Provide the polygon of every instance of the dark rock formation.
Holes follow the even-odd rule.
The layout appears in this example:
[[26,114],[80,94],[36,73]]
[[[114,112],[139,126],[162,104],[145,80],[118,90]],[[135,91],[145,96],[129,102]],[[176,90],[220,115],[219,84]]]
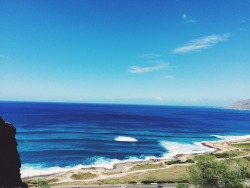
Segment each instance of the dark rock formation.
[[242,110],[250,110],[250,99],[246,100],[244,100],[238,101],[227,106],[225,107],[229,109]]
[[27,185],[23,183],[20,177],[20,169],[21,165],[20,158],[19,154],[17,150],[17,143],[15,137],[16,133],[16,129],[12,124],[5,122],[0,116],[0,187],[8,188],[15,187],[27,187]]

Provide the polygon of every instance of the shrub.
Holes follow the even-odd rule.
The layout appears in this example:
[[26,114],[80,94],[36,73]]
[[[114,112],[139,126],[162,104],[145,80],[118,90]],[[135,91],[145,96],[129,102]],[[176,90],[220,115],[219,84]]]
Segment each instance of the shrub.
[[93,174],[89,172],[85,173],[83,173],[73,174],[71,177],[72,179],[77,180],[82,180],[91,179],[97,177],[97,175],[95,174]]
[[188,159],[184,162],[189,163],[195,163],[195,161],[191,159]]
[[230,160],[216,161],[214,157],[213,156],[209,156],[205,155],[207,156],[202,156],[198,158],[196,164],[192,165],[189,169],[190,175],[190,183],[200,188],[243,188],[244,186],[244,181],[246,177],[247,171],[247,170],[246,166],[238,161],[234,160]]
[[179,184],[178,183],[177,188],[188,188],[189,187],[188,184]]
[[42,188],[50,188],[50,186],[47,181],[43,180],[39,182],[39,187]]
[[179,164],[186,163],[180,160],[172,160],[165,163],[168,165],[177,164]]
[[175,164],[179,164],[190,163],[194,163],[194,160],[190,159],[185,160],[187,161],[182,161],[178,159],[179,160],[173,160],[165,162],[165,164],[170,165]]

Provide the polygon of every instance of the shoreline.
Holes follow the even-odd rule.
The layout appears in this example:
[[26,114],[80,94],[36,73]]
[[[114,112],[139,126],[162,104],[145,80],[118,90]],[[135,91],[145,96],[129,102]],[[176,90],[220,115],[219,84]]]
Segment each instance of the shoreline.
[[[73,183],[82,183],[85,185],[92,184],[96,182],[104,180],[108,178],[119,178],[128,175],[136,173],[148,172],[170,168],[172,166],[187,166],[192,165],[188,163],[184,163],[187,160],[199,155],[228,152],[235,150],[237,149],[230,144],[234,144],[249,143],[250,141],[250,136],[249,135],[245,136],[239,136],[237,140],[234,136],[234,139],[226,139],[217,141],[213,141],[203,142],[201,144],[206,147],[213,149],[214,151],[205,152],[201,153],[179,154],[174,155],[172,158],[153,158],[145,160],[132,161],[120,162],[113,164],[112,168],[96,167],[98,166],[92,167],[85,167],[83,166],[78,169],[71,169],[61,172],[53,173],[45,175],[40,175],[29,177],[21,178],[25,181],[30,181],[40,179],[44,179],[48,180],[56,185],[65,185]],[[94,174],[93,178],[89,178],[80,180],[75,180],[71,178],[73,174]],[[139,166],[155,166],[155,168],[133,171],[130,169],[135,169]],[[180,160],[184,164],[179,164],[167,165],[169,161],[173,161],[174,160]],[[54,183],[53,180],[58,180]],[[159,165],[164,164],[163,167]]]

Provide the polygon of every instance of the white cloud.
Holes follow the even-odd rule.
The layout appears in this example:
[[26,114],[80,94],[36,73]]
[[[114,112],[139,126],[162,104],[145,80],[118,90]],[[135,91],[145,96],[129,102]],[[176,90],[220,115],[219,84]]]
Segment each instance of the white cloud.
[[151,59],[153,58],[156,58],[162,56],[160,54],[150,53],[146,54],[144,54],[139,57]]
[[195,23],[196,22],[194,18],[189,16],[188,17],[185,13],[182,15],[182,20],[183,18],[184,22],[189,23]]
[[187,44],[180,47],[175,48],[177,49],[172,50],[173,53],[186,53],[194,51],[198,51],[198,50],[207,48],[211,47],[220,42],[225,41],[229,38],[230,34],[225,34],[223,35],[210,35],[199,39],[195,39],[188,42]]
[[129,69],[129,73],[144,73],[156,71],[163,70],[169,67],[169,65],[165,63],[163,63],[153,66],[144,67],[138,66],[131,66]]
[[176,77],[173,75],[166,75],[162,78],[168,79],[172,79]]

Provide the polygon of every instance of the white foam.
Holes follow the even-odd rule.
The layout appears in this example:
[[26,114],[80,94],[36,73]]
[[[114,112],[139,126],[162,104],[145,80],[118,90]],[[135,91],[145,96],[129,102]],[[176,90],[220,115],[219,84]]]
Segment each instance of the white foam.
[[138,142],[138,140],[136,138],[123,136],[119,136],[114,139],[115,141],[124,142]]
[[238,141],[248,139],[250,138],[250,135],[238,136],[227,136],[215,135],[211,135],[211,136],[227,141],[236,141],[240,140]]
[[[125,160],[113,159],[103,158],[105,157],[94,158],[94,163],[90,165],[88,165],[80,164],[75,166],[59,167],[57,166],[53,167],[49,167],[47,168],[41,165],[33,164],[23,164],[21,170],[22,178],[29,177],[44,175],[46,175],[74,170],[78,170],[84,168],[97,167],[101,167],[109,169],[112,169],[115,164],[126,162],[138,161],[145,160],[156,159],[156,157],[152,156],[146,156],[139,158],[135,157],[131,157]],[[172,159],[175,155],[179,154],[183,154],[202,153],[211,152],[215,151],[215,149],[206,147],[200,142],[195,142],[190,144],[184,143],[173,142],[165,141],[161,141],[160,144],[163,147],[167,150],[167,153],[161,158],[167,158]],[[214,135],[210,135],[227,141],[243,140],[244,139],[250,138],[250,135],[240,136],[228,136]],[[116,141],[125,142],[137,142],[138,140],[131,137],[119,136],[115,138]]]
[[191,144],[183,143],[173,142],[165,141],[161,141],[160,144],[163,147],[169,152],[164,155],[164,158],[172,158],[174,156],[178,154],[185,154],[200,153],[211,152],[215,151],[215,149],[206,147],[207,146],[202,145],[202,143],[200,142],[195,142]]
[[112,169],[114,164],[121,163],[122,161],[123,160],[115,159],[110,159],[102,157],[98,157],[100,158],[97,158],[95,162],[91,165],[86,166],[89,167],[101,167],[109,169]]
[[125,160],[114,159],[110,159],[102,157],[96,158],[96,161],[92,164],[88,165],[84,165],[80,164],[75,166],[59,167],[58,166],[52,167],[47,167],[47,168],[41,165],[33,164],[23,164],[21,170],[21,174],[22,178],[32,177],[36,176],[47,175],[64,172],[72,170],[78,170],[83,168],[100,167],[106,168],[108,169],[112,169],[114,165],[119,163],[137,161],[143,160],[145,159],[140,159],[135,157],[131,157]]
[[57,173],[64,172],[71,170],[78,170],[84,167],[83,165],[78,165],[74,167],[70,167],[70,166],[62,168],[62,167],[55,166],[55,167],[44,168],[43,166],[35,164],[23,164],[21,170],[21,177],[23,178],[36,176],[45,175],[53,174]]

